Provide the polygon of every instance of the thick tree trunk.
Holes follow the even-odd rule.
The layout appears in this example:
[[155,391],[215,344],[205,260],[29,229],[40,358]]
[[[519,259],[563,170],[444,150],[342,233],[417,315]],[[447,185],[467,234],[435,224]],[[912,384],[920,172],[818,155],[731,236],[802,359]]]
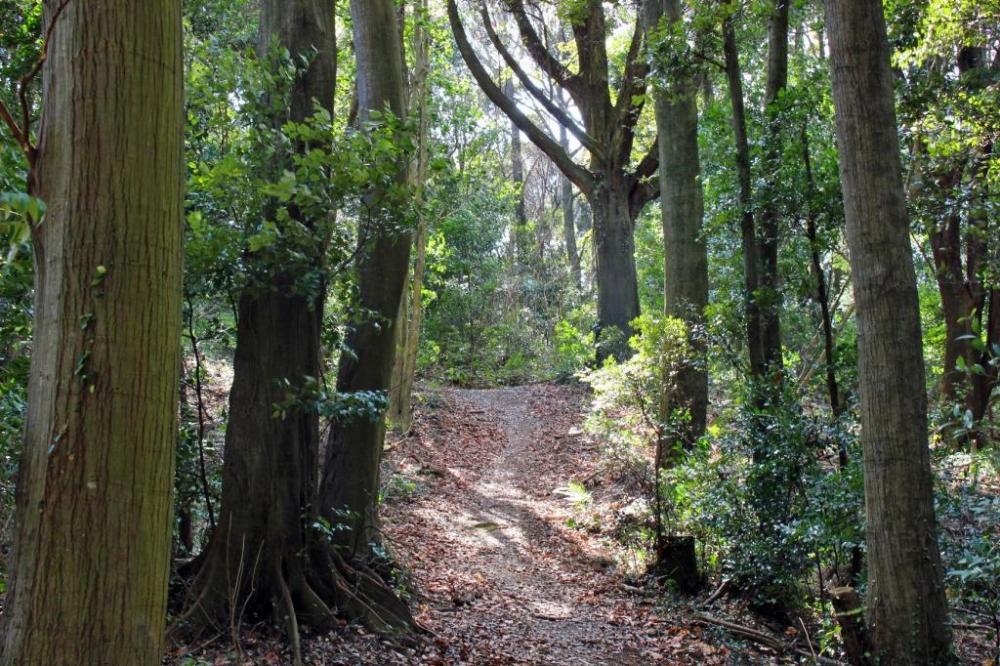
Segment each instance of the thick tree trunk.
[[[703,201],[698,143],[697,81],[693,76],[682,80],[673,79],[669,89],[655,92],[655,107],[659,141],[661,212],[664,240],[664,309],[666,315],[682,319],[689,327],[689,342],[696,353],[691,364],[685,366],[676,381],[676,395],[668,409],[680,408],[689,409],[691,417],[683,437],[684,447],[691,447],[705,432],[708,400],[708,383],[703,328],[708,296],[707,250],[702,235]],[[645,0],[644,9],[648,30],[657,25],[663,15],[670,24],[683,20],[679,0]]]
[[[322,376],[320,336],[325,288],[310,296],[295,293],[295,277],[278,266],[259,266],[259,274],[269,275],[270,285],[250,284],[239,298],[237,340],[223,471],[223,494],[219,523],[204,554],[192,588],[189,607],[178,629],[231,626],[243,617],[271,618],[288,632],[299,662],[298,627],[302,621],[315,628],[330,627],[338,610],[381,631],[404,629],[411,625],[408,610],[378,578],[363,568],[346,562],[329,545],[329,534],[316,527],[317,474],[319,451],[319,420],[316,411],[307,406],[317,387],[309,383]],[[287,119],[301,122],[313,114],[316,101],[332,113],[336,75],[333,0],[266,0],[261,8],[260,57],[265,57],[274,40],[294,54],[314,53],[309,68],[295,81]],[[294,206],[289,212],[308,227],[314,227],[317,220],[303,218]],[[285,116],[272,119],[277,126],[284,122]]]
[[628,339],[634,333],[630,322],[640,315],[635,261],[634,222],[631,216],[627,192],[624,187],[599,179],[589,198],[593,216],[594,234],[595,278],[598,296],[598,320],[601,334],[608,342],[598,348],[598,359],[614,356],[620,360],[629,356]]
[[[399,307],[408,272],[411,234],[397,230],[390,212],[378,204],[379,193],[372,193],[370,212],[363,224],[367,224],[375,240],[360,252],[357,263],[360,311],[373,313],[377,320],[369,319],[357,325],[348,335],[346,343],[351,352],[341,354],[336,389],[341,393],[389,390],[394,359]],[[376,516],[379,473],[385,430],[384,414],[374,419],[356,419],[335,423],[331,430],[321,488],[321,512],[333,523],[343,524],[345,528],[334,533],[334,542],[348,554],[361,558],[368,556],[371,543],[377,541]],[[358,69],[359,118],[365,119],[373,112],[389,111],[399,118],[404,116],[403,67],[398,47],[397,25],[392,0],[351,0]],[[400,164],[399,176],[401,181],[407,178],[406,164]]]
[[299,556],[316,538],[307,525],[314,500],[319,438],[319,420],[314,410],[295,409],[282,416],[275,415],[275,405],[285,402],[292,396],[278,383],[288,379],[293,390],[301,390],[305,377],[319,377],[320,364],[319,347],[322,296],[309,303],[305,298],[287,295],[289,284],[278,284],[276,290],[249,290],[240,297],[233,385],[230,394],[229,421],[226,432],[222,503],[218,525],[211,538],[194,586],[198,605],[211,620],[225,625],[230,613],[245,608],[250,617],[268,617],[292,568],[301,567],[306,558]]
[[96,0],[70,3],[57,15],[57,0],[45,1],[46,25],[56,19],[44,71],[42,119],[32,193],[48,203],[44,221],[33,229],[35,260],[35,326],[24,449],[18,480],[16,532],[9,591],[4,603],[2,663],[7,664],[158,664],[161,657],[171,542],[171,516],[181,312],[183,121],[182,108],[181,7],[177,0]]
[[869,614],[877,655],[887,664],[941,664],[949,662],[949,634],[940,555],[938,549],[928,445],[927,416],[919,311],[901,172],[887,37],[880,0],[846,0],[826,3],[826,25],[830,35],[832,76],[842,183],[858,320],[859,378],[864,459],[869,573]]

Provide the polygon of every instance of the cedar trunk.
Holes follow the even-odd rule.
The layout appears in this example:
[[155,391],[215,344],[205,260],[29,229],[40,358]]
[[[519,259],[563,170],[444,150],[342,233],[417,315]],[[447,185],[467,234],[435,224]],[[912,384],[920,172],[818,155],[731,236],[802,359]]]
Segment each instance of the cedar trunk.
[[10,589],[4,605],[2,663],[7,664],[158,664],[162,651],[170,552],[172,484],[178,390],[181,281],[182,185],[182,108],[181,7],[177,0],[97,0],[69,3],[59,15],[56,0],[45,1],[46,25],[56,19],[44,70],[42,119],[32,192],[49,205],[44,221],[33,229],[35,257],[35,326],[24,449],[18,481],[17,521]]
[[858,321],[859,379],[864,460],[869,576],[868,611],[876,652],[885,664],[941,664],[949,662],[949,634],[940,555],[938,549],[928,445],[927,414],[919,310],[902,179],[886,29],[880,0],[846,0],[826,3],[826,24],[830,37],[833,90],[844,201]]

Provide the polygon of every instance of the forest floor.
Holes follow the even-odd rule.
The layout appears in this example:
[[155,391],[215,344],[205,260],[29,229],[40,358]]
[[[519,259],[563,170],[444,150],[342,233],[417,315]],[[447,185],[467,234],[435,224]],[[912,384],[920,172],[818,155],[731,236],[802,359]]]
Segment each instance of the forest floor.
[[[427,637],[418,647],[396,647],[352,625],[327,635],[304,637],[304,655],[306,664],[383,665],[590,665],[786,663],[773,652],[754,643],[742,643],[723,629],[698,620],[711,589],[696,598],[677,598],[653,583],[631,577],[635,568],[614,527],[639,495],[617,471],[609,470],[599,445],[581,433],[587,395],[582,387],[539,384],[484,390],[445,388],[425,391],[409,436],[389,438],[383,470],[383,524],[385,545],[402,568],[398,578]],[[261,628],[245,632],[238,647],[219,645],[168,662],[176,664],[289,664],[285,641]],[[732,618],[734,601],[715,601],[708,611]],[[797,629],[770,628],[776,642],[791,641]]]
[[616,562],[617,551],[596,529],[580,529],[581,511],[593,511],[579,481],[596,476],[601,455],[579,430],[583,398],[581,391],[565,386],[533,385],[489,390],[444,390],[437,409],[426,410],[414,435],[396,443],[388,455],[403,486],[415,489],[411,501],[390,502],[386,517],[387,534],[401,562],[407,563],[420,598],[418,620],[433,633],[432,643],[419,658],[424,663],[525,664],[612,664],[707,663],[724,658],[726,650],[701,639],[701,629],[682,626],[661,615],[652,600],[626,584]]

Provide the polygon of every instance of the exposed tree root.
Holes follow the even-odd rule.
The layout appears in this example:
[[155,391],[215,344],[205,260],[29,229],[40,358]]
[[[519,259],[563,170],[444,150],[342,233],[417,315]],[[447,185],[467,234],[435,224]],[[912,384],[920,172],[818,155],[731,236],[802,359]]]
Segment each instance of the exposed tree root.
[[175,640],[217,633],[220,626],[238,627],[244,619],[270,619],[285,632],[293,652],[295,664],[301,664],[301,633],[305,630],[320,632],[332,630],[340,619],[361,623],[374,632],[400,644],[413,644],[425,630],[416,623],[409,608],[382,579],[364,564],[345,560],[330,546],[316,543],[298,554],[260,553],[259,561],[248,572],[243,563],[229,563],[217,554],[223,549],[217,548],[206,557],[186,593],[185,607],[171,627],[170,634]]

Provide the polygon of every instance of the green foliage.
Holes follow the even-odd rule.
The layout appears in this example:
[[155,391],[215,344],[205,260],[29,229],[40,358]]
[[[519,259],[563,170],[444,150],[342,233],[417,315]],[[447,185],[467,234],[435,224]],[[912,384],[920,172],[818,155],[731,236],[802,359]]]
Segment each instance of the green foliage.
[[285,395],[284,399],[274,404],[272,408],[273,418],[285,419],[289,413],[304,412],[313,412],[327,419],[343,422],[362,419],[376,421],[382,417],[388,406],[388,397],[384,391],[360,391],[344,393],[329,391],[317,378],[305,377],[301,384],[296,385],[286,378],[279,380],[280,387]]
[[938,463],[943,472],[937,488],[937,513],[942,526],[941,545],[949,596],[954,606],[962,608],[975,622],[995,626],[1000,625],[1000,533],[996,530],[1000,522],[1000,500],[992,487],[980,485],[979,478],[995,479],[1000,463],[996,451],[970,455],[965,453],[952,454]]
[[[667,474],[667,483],[674,488],[673,500],[681,527],[704,542],[709,566],[750,594],[757,608],[781,614],[809,596],[809,586],[817,567],[833,569],[844,580],[848,580],[852,557],[864,548],[860,452],[849,430],[816,421],[790,406],[759,413],[739,408],[732,421],[712,427],[711,440]],[[848,467],[835,470],[830,461],[839,445],[846,445],[852,456]],[[763,427],[763,439],[748,443],[746,434]]]
[[582,373],[582,378],[593,390],[593,399],[586,423],[587,431],[598,437],[624,458],[629,459],[641,454],[641,450],[664,443],[673,447],[679,426],[690,416],[684,412],[667,408],[676,389],[676,379],[679,372],[693,362],[686,325],[682,320],[663,316],[643,315],[632,322],[637,334],[628,341],[634,355],[620,363],[609,357],[601,367]]
[[[674,438],[687,416],[683,411],[666,410],[677,372],[692,361],[684,323],[674,319],[645,316],[635,322],[638,333],[630,342],[635,354],[622,364],[612,361],[583,375],[594,391],[585,429],[606,445],[609,461],[623,474],[629,467],[641,467],[648,487],[653,487],[650,454],[658,445],[665,446],[668,463],[659,475],[659,496],[648,507],[667,534],[692,534],[704,545],[705,566],[749,593],[758,608],[781,613],[806,596],[817,566],[834,569],[846,580],[854,557],[863,550],[862,487],[855,426],[804,414],[791,395],[774,397],[768,405],[758,407],[746,401],[716,419],[707,436],[693,450],[682,453]],[[842,447],[849,452],[850,463],[840,470],[832,463]]]
[[567,379],[583,369],[594,360],[595,338],[593,331],[596,319],[592,307],[582,306],[572,310],[567,316],[557,321],[554,328],[555,348],[554,368],[558,378]]

